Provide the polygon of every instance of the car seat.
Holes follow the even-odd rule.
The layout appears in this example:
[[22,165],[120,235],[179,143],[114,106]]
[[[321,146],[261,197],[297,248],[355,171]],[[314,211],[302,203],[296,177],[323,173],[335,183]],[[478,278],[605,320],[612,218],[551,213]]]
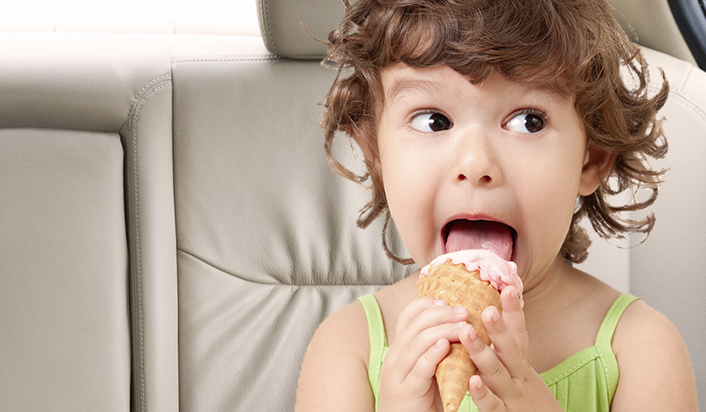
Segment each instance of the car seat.
[[159,36],[0,32],[0,251],[0,411],[120,411],[124,410],[178,410],[177,292],[172,153],[172,93],[170,57]]

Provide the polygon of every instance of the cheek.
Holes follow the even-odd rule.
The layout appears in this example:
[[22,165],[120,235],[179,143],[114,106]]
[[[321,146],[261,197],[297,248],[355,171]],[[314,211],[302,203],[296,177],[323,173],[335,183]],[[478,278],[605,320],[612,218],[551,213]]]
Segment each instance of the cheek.
[[406,227],[412,225],[415,220],[420,218],[421,212],[424,202],[424,196],[419,192],[426,187],[423,181],[423,176],[419,174],[419,169],[406,162],[402,159],[397,157],[391,158],[383,158],[381,170],[385,193],[390,210],[397,226],[401,233],[406,231]]
[[[583,157],[578,151],[564,152],[545,157],[543,162],[535,162],[528,165],[521,173],[526,177],[522,179],[522,187],[517,187],[523,194],[519,197],[526,200],[523,207],[524,221],[531,226],[531,233],[540,233],[542,238],[537,241],[550,243],[552,249],[561,247],[571,222],[575,209],[580,183]],[[527,180],[527,176],[532,176],[531,180]]]
[[380,164],[380,171],[387,199],[394,218],[398,220],[396,209],[407,209],[403,206],[416,201],[416,192],[423,183],[419,180],[424,178],[423,161],[419,159],[416,151],[411,149],[409,145],[400,140],[393,132],[383,125],[380,129],[378,141]]
[[403,147],[387,147],[382,143],[381,153],[382,176],[389,209],[392,215],[396,228],[409,252],[415,260],[426,259],[424,251],[428,249],[435,238],[433,225],[434,195],[434,189],[437,185],[432,180],[433,173],[425,167],[423,159],[417,159],[414,152],[405,152]]

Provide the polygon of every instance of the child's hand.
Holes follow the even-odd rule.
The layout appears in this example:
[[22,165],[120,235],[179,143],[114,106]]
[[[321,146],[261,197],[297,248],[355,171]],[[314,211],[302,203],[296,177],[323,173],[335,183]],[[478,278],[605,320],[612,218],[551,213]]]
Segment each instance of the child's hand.
[[437,365],[448,353],[451,341],[458,341],[461,330],[467,325],[468,311],[464,308],[454,308],[444,302],[425,297],[417,299],[410,303],[400,315],[397,324],[395,337],[383,363],[381,372],[379,412],[402,411],[436,411],[434,399],[436,386],[433,380]]
[[465,327],[459,337],[478,369],[478,374],[470,378],[469,391],[480,412],[513,411],[563,411],[552,393],[540,376],[527,362],[528,337],[525,325],[524,314],[514,287],[507,287],[500,296],[504,313],[501,317],[495,307],[486,308],[480,317],[489,334],[493,347],[487,346],[479,339],[472,326]]

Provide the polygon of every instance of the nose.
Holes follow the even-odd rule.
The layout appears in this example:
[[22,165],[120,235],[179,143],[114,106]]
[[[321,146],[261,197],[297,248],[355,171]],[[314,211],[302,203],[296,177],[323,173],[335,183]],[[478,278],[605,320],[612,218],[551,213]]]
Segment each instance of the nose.
[[469,183],[474,186],[479,187],[490,187],[500,185],[504,180],[504,175],[499,160],[497,151],[498,149],[487,136],[476,134],[461,137],[455,148],[455,154],[454,165],[451,172],[451,178],[460,183]]

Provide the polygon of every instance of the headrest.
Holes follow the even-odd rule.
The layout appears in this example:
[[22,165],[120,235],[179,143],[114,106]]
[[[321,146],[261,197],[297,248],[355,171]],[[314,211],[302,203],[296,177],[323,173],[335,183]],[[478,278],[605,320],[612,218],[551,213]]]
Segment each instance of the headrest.
[[342,0],[257,0],[260,29],[265,45],[269,51],[280,56],[301,59],[323,59],[326,54],[326,46],[308,36],[307,31],[316,39],[327,40],[330,32],[338,26],[344,16],[344,6]]
[[[264,43],[269,51],[280,56],[299,59],[324,59],[327,47],[308,36],[307,31],[317,39],[326,40],[331,30],[335,29],[344,16],[344,6],[342,0],[257,0],[259,24]],[[639,6],[632,0],[608,0],[616,9],[615,16],[623,28],[638,44],[666,53],[683,60],[695,62],[677,26],[666,2],[659,0],[649,0],[650,7]]]

